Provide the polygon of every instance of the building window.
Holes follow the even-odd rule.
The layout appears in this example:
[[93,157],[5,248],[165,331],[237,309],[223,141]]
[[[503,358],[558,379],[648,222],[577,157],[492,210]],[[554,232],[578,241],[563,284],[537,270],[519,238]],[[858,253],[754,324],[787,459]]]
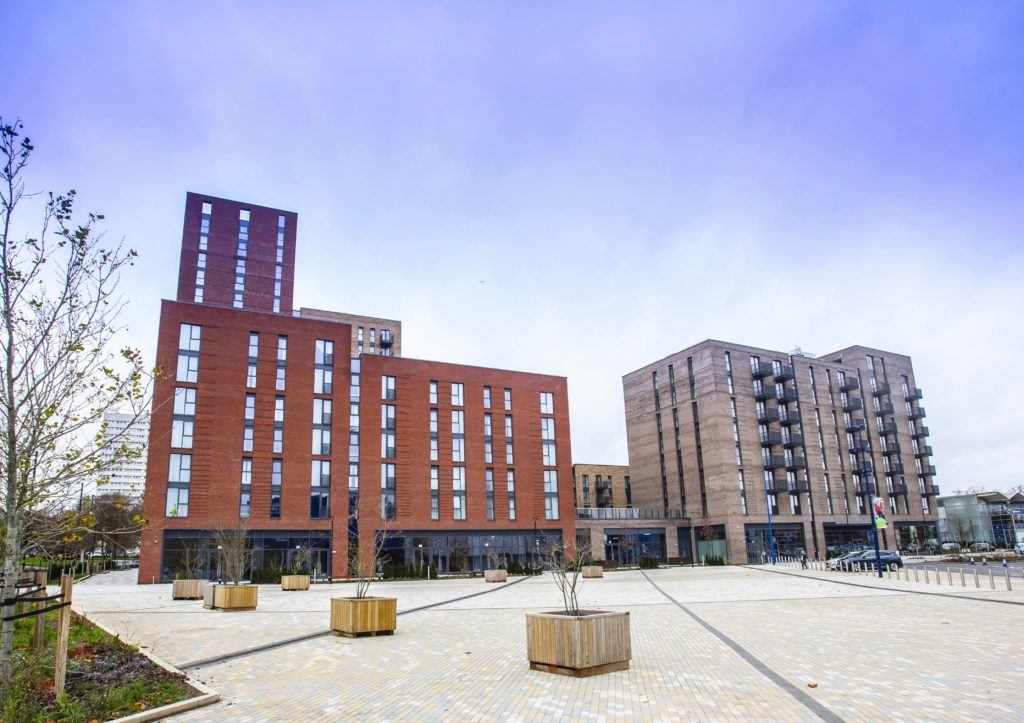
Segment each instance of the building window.
[[547,392],[540,392],[540,410],[542,414],[554,414],[554,408],[553,393]]
[[360,326],[357,331],[357,353],[362,355],[364,347],[364,328]]
[[505,431],[506,453],[506,464],[513,464],[513,443],[512,428],[513,430],[512,417],[509,415],[505,415]]
[[555,520],[559,519],[558,504],[558,491],[557,470],[544,470],[544,477],[545,503],[545,518],[548,520]]
[[176,381],[198,383],[199,354],[201,337],[201,326],[189,324],[180,324]]
[[494,520],[494,488],[493,469],[487,468],[485,472],[486,498],[486,512],[488,520]]
[[278,428],[273,430],[273,453],[279,454],[283,452],[283,429]]
[[484,413],[484,449],[485,463],[490,465],[493,461],[492,424],[492,415],[489,413]]
[[[331,429],[328,427],[315,427],[312,432],[312,454],[316,455],[325,456],[330,455],[331,443]],[[355,447],[358,449],[358,442]]]
[[174,418],[172,424],[171,447],[188,449],[192,448],[193,440],[194,423],[193,419],[182,419]]
[[429,383],[429,404],[438,404],[438,382],[432,379]]
[[394,432],[387,431],[383,431],[381,435],[381,457],[389,459],[396,457],[396,440]]
[[457,466],[453,468],[453,519],[458,520],[466,520],[466,498],[465,475],[465,467]]
[[544,466],[553,466],[557,465],[556,458],[555,427],[555,420],[551,418],[541,418],[542,456]]
[[452,410],[451,414],[452,436],[452,461],[457,462],[461,462],[465,461],[464,445],[464,414],[463,410]]
[[439,468],[433,465],[430,469],[430,485],[431,507],[431,520],[440,520],[439,501]]
[[381,516],[383,520],[394,520],[396,515],[396,493],[395,464],[391,463],[385,463],[381,465]]
[[165,513],[166,517],[188,517],[189,492],[191,469],[191,454],[171,454],[169,465],[167,500]]
[[512,411],[512,390],[509,388],[504,388],[504,407],[505,411]]
[[285,374],[287,358],[287,342],[288,340],[286,336],[278,336],[276,380],[275,386],[276,390],[281,391],[285,390]]
[[507,484],[508,506],[509,520],[516,520],[515,488],[515,475],[513,469],[507,469]]
[[382,388],[382,400],[391,401],[396,400],[396,378],[393,376],[381,376]]
[[316,340],[314,364],[314,394],[331,394],[333,390],[333,340]]
[[451,385],[451,406],[463,406],[463,399],[464,387],[462,383],[453,382]]
[[491,408],[491,386],[483,386],[483,405],[485,409]]
[[275,458],[272,462],[272,472],[270,502],[270,518],[279,518],[281,514],[282,474],[283,461]]
[[438,461],[438,438],[439,416],[438,409],[432,408],[430,411],[430,426],[429,430],[430,436],[430,457],[431,461]]
[[369,328],[369,350],[371,354],[375,354],[376,344],[376,328]]
[[240,504],[240,517],[244,518],[250,516],[251,510],[251,493],[252,471],[252,458],[242,458]]

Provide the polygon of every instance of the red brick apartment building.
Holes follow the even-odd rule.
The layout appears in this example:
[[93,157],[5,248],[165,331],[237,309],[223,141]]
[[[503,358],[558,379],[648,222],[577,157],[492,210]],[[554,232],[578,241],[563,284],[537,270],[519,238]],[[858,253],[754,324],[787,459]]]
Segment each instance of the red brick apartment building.
[[150,523],[142,534],[139,583],[168,579],[181,569],[185,547],[199,549],[205,575],[216,575],[218,562],[213,530],[246,520],[253,546],[252,567],[287,567],[297,550],[309,551],[316,572],[334,577],[346,576],[349,545],[366,548],[386,528],[389,558],[399,563],[436,565],[441,572],[482,568],[489,552],[525,563],[542,548],[575,535],[566,378],[399,357],[401,323],[393,320],[293,307],[297,213],[187,193],[177,298],[162,302],[156,362],[165,371],[156,383],[149,443],[144,512]]

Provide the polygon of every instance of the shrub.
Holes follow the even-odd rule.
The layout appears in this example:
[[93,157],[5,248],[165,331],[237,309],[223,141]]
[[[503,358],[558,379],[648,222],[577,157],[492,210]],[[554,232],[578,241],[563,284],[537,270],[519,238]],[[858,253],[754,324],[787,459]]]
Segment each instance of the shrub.
[[251,574],[251,583],[256,584],[280,584],[283,572],[280,568],[270,567],[264,567],[253,570]]
[[657,569],[659,566],[659,561],[657,557],[651,556],[642,556],[639,561],[639,569]]
[[723,566],[727,564],[722,556],[710,556],[705,559],[705,564],[709,566]]

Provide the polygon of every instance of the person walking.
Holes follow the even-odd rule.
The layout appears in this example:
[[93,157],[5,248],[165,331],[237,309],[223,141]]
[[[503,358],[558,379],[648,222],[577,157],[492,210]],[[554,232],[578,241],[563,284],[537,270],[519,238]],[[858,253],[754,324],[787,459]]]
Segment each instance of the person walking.
[[806,552],[802,547],[799,551],[800,557],[801,566],[804,570],[808,569],[808,560]]

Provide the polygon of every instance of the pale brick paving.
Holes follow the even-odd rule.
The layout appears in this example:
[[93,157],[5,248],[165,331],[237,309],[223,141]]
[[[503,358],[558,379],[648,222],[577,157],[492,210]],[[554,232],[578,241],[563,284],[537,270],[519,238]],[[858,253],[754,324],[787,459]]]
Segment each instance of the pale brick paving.
[[[807,720],[814,714],[656,591],[638,572],[618,572],[584,584],[581,605],[630,611],[634,658],[629,671],[578,680],[529,671],[525,658],[525,610],[557,608],[561,597],[549,578],[532,579],[508,588],[472,580],[376,584],[374,594],[396,594],[402,610],[494,587],[494,593],[402,616],[395,636],[352,640],[327,636],[216,664],[198,671],[198,676],[224,695],[225,702],[183,717],[192,720],[465,719],[551,720],[565,718],[596,721],[628,719]],[[818,579],[769,574],[745,568],[671,568],[648,573],[664,591],[826,707],[846,719],[957,719],[1018,720],[1023,709],[1021,607],[915,595],[892,590],[849,587]],[[317,587],[306,593],[283,593],[268,585],[260,589],[260,611],[242,613],[203,611],[199,602],[170,602],[168,586],[121,585],[130,578],[116,574],[97,577],[76,589],[77,606],[174,663],[184,663],[327,628],[329,596],[348,594],[348,586]],[[998,595],[1024,602],[1024,593],[1016,591]]]

